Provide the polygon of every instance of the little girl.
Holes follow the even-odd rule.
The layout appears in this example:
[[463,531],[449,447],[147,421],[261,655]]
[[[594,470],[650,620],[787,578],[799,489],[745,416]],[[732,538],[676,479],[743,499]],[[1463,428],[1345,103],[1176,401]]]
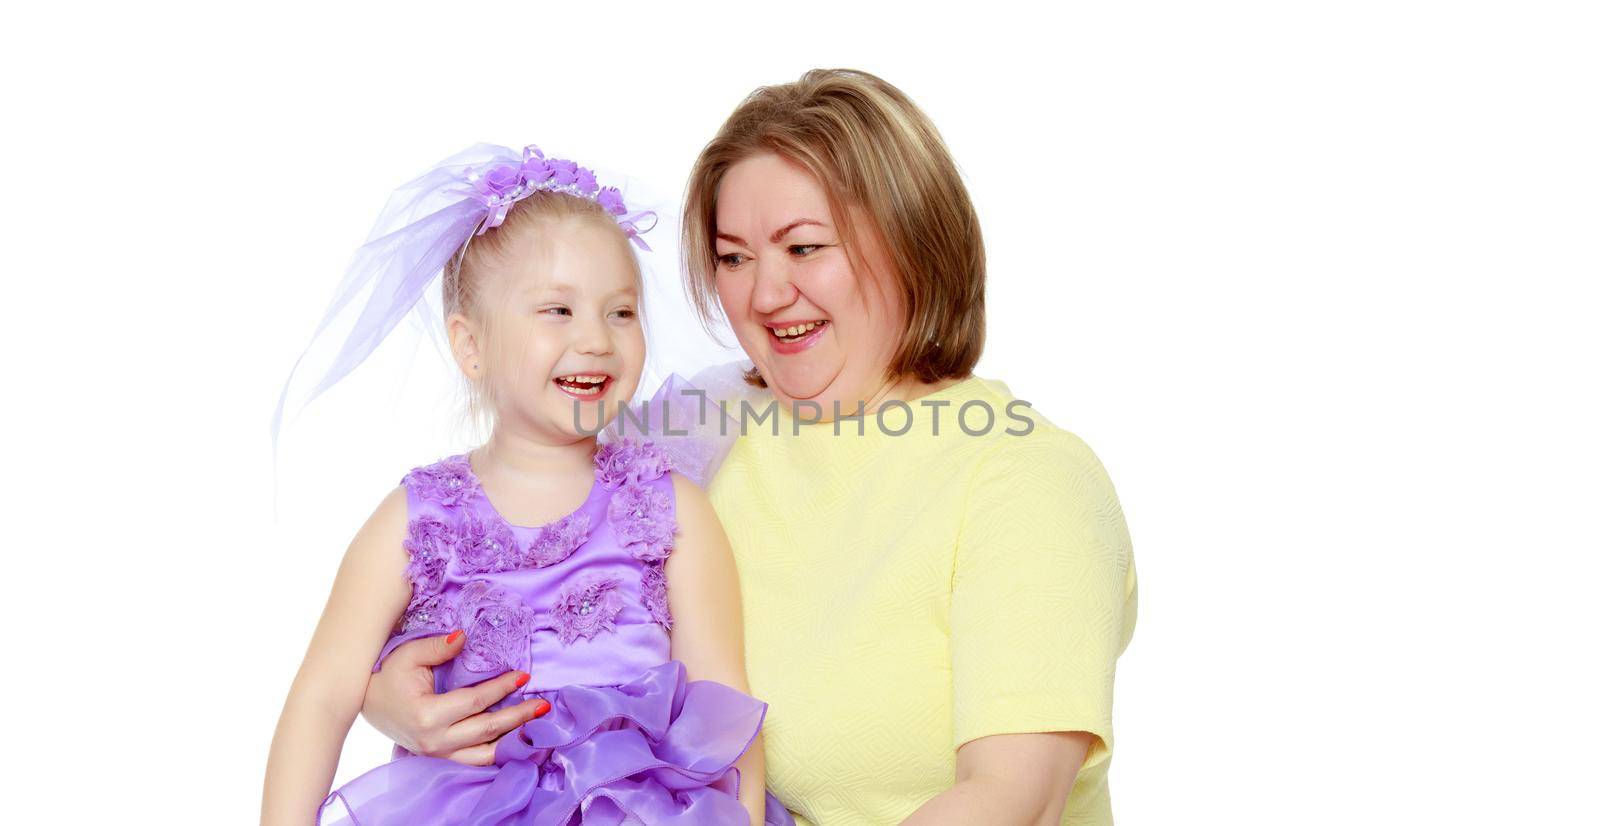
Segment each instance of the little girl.
[[[594,436],[636,390],[644,359],[639,267],[628,241],[648,249],[620,194],[572,162],[498,147],[478,147],[441,164],[397,195],[339,291],[330,320],[364,290],[369,298],[313,395],[350,372],[418,301],[442,271],[445,325],[451,352],[494,428],[486,445],[412,470],[379,505],[348,549],[278,725],[267,764],[263,824],[728,824],[763,823],[763,762],[757,737],[766,706],[747,695],[737,578],[726,539],[701,489],[675,471],[658,443],[625,439],[598,446]],[[533,718],[498,741],[492,766],[472,766],[406,753],[329,793],[343,740],[362,703],[369,675],[399,643],[435,633],[466,637],[460,656],[435,671],[435,690],[446,691],[514,671],[518,689],[494,708],[532,701]]]

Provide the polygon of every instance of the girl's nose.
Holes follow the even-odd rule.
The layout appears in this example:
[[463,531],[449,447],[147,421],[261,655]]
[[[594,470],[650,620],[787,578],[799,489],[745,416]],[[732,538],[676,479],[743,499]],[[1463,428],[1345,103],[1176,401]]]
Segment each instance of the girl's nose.
[[769,314],[792,304],[798,297],[798,290],[792,282],[788,267],[783,263],[758,266],[752,298],[752,306],[757,312]]
[[604,319],[590,319],[579,324],[576,332],[575,349],[581,354],[598,356],[609,355],[612,351],[613,344],[611,332]]

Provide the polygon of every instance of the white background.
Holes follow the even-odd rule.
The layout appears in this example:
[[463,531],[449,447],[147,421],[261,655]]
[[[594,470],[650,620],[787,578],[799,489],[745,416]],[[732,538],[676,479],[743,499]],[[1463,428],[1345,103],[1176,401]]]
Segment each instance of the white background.
[[[1137,631],[1118,673],[1113,799],[1120,823],[1595,823],[1596,725],[1598,331],[1600,255],[1600,28],[1590,3],[1125,3],[1057,8],[809,3],[698,5],[508,4],[257,6],[62,5],[4,12],[0,50],[4,79],[6,475],[8,821],[247,823],[254,818],[271,730],[345,543],[404,470],[467,444],[436,356],[396,344],[308,410],[285,435],[275,477],[267,424],[282,381],[388,192],[435,161],[475,141],[539,145],[647,181],[671,213],[694,155],[745,93],[819,65],[867,68],[905,89],[940,126],[972,190],[988,240],[990,341],[981,368],[1095,447],[1116,481],[1133,533],[1143,596]],[[656,233],[656,336],[696,342],[676,288],[670,225]],[[385,743],[358,721],[345,749],[341,782],[385,758]]]

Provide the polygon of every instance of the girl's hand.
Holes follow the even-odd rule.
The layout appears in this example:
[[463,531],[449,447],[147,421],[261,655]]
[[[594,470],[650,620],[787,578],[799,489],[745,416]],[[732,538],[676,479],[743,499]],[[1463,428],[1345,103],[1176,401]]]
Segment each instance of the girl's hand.
[[465,634],[459,631],[447,637],[442,635],[410,641],[392,650],[380,671],[370,677],[360,714],[376,729],[413,754],[447,758],[468,765],[491,765],[496,742],[500,736],[550,711],[549,702],[537,698],[487,714],[482,712],[525,682],[524,673],[512,671],[478,684],[435,695],[431,667],[453,660],[465,643]]

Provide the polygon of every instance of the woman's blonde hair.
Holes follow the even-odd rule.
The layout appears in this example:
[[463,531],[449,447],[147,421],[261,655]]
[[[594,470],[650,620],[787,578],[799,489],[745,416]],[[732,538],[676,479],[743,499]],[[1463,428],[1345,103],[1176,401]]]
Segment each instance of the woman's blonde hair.
[[[443,312],[445,320],[458,313],[473,320],[479,329],[479,349],[483,370],[476,379],[468,378],[466,387],[467,415],[477,436],[486,436],[493,426],[497,391],[508,389],[494,380],[500,371],[494,359],[496,330],[493,319],[489,272],[507,264],[516,241],[554,223],[571,220],[591,220],[615,231],[616,239],[628,252],[628,260],[634,263],[634,282],[638,286],[642,276],[631,243],[614,218],[594,200],[554,191],[540,191],[514,202],[501,224],[479,236],[470,237],[445,266],[442,277]],[[637,313],[643,323],[643,293],[641,288]]]
[[696,161],[689,178],[683,216],[683,249],[687,286],[701,320],[709,329],[719,315],[715,286],[716,193],[727,169],[752,156],[770,152],[802,167],[823,185],[847,251],[857,247],[848,217],[853,206],[867,215],[893,266],[893,283],[905,312],[905,329],[888,366],[888,379],[913,376],[924,382],[967,377],[981,354],[985,330],[984,307],[985,254],[978,220],[958,171],[940,135],[925,114],[900,90],[872,74],[856,70],[818,69],[807,72],[796,82],[758,88],[736,108]]

